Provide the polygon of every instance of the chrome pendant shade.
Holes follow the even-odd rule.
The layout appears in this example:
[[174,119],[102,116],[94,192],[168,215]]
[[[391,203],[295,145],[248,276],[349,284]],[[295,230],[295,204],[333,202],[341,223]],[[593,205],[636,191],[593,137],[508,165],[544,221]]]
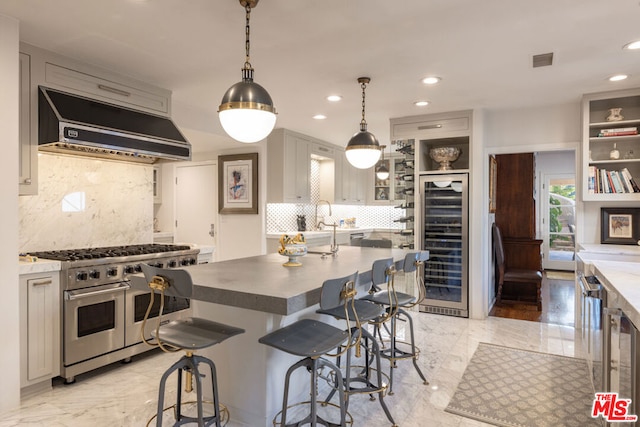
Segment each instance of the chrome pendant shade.
[[250,62],[250,28],[249,23],[251,9],[257,5],[258,0],[240,0],[240,4],[246,9],[246,58],[242,73],[242,80],[229,88],[224,95],[218,110],[220,122],[226,133],[235,140],[245,143],[254,143],[266,138],[274,128],[276,120],[276,111],[271,96],[262,86],[253,81],[253,69]]
[[384,162],[384,149],[387,147],[384,145],[381,146],[382,155],[381,162],[380,166],[376,168],[376,177],[380,180],[385,180],[389,178],[390,172]]
[[360,131],[352,136],[345,149],[345,154],[350,164],[355,167],[361,169],[366,169],[374,166],[380,158],[381,154],[381,148],[377,139],[372,133],[367,131],[367,124],[365,118],[365,94],[366,84],[370,83],[370,78],[366,77],[357,78],[362,88],[362,117],[360,125]]

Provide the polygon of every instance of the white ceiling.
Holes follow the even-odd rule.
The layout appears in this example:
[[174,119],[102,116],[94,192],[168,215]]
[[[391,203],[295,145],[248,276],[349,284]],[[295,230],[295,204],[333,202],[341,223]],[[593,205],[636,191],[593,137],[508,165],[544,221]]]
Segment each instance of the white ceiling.
[[[640,51],[622,51],[623,44],[640,38],[640,5],[637,0],[262,0],[251,14],[251,62],[255,69],[255,81],[269,90],[279,114],[277,126],[295,130],[343,146],[358,129],[361,116],[361,90],[356,78],[368,75],[372,80],[366,91],[366,118],[370,129],[384,145],[389,142],[389,118],[476,108],[496,110],[575,102],[585,93],[640,87]],[[0,13],[20,19],[20,40],[52,51],[134,77],[173,91],[173,116],[178,125],[194,136],[194,151],[216,150],[230,143],[218,122],[216,110],[226,89],[241,79],[240,70],[244,62],[245,13],[237,0],[0,0]],[[554,64],[550,67],[532,69],[532,55],[554,52]],[[442,82],[430,88],[419,81],[428,74],[442,77]],[[625,81],[611,84],[605,78],[620,72],[631,76]],[[344,96],[338,105],[327,102],[325,96],[335,93]],[[432,102],[428,107],[416,108],[412,102],[423,99]],[[329,117],[321,122],[311,118],[318,112]]]

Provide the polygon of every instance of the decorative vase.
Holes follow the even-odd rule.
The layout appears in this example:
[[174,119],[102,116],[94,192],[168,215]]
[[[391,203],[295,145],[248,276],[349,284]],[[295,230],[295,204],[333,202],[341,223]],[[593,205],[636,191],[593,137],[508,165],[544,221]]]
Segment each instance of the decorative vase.
[[621,114],[621,112],[622,108],[613,108],[608,110],[609,114],[606,118],[606,121],[612,122],[613,121],[620,121],[624,119],[624,118]]
[[430,156],[434,161],[439,162],[440,166],[438,170],[443,171],[453,170],[451,163],[455,162],[458,158],[461,152],[460,148],[454,147],[439,147],[437,148],[432,148],[429,152]]
[[293,237],[286,235],[282,235],[280,239],[280,244],[281,246],[278,251],[280,255],[288,257],[288,261],[282,265],[288,267],[295,267],[303,265],[298,260],[298,258],[307,254],[307,250],[306,241],[303,235],[300,233]]

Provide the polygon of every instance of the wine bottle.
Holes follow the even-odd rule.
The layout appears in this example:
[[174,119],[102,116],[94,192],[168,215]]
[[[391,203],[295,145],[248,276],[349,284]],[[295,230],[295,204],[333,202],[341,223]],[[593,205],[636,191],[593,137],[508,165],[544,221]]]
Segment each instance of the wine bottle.
[[397,232],[394,234],[399,234],[405,236],[413,235],[414,230],[412,229],[405,229]]
[[399,245],[398,244],[398,248],[403,249],[414,249],[414,244],[412,243],[403,243]]
[[407,188],[396,191],[400,194],[411,195],[415,194],[414,193],[414,189],[412,188]]
[[402,180],[407,181],[413,181],[414,179],[414,175],[412,174],[406,174],[402,176]]
[[402,162],[398,163],[401,165],[408,168],[414,168],[414,161],[412,160],[403,159]]
[[393,221],[394,222],[398,222],[403,223],[407,222],[414,221],[414,216],[409,216],[405,217],[399,218]]
[[400,205],[394,206],[394,208],[407,209],[413,209],[414,207],[414,202],[407,202]]
[[405,145],[405,146],[398,148],[396,151],[403,154],[407,154],[412,155],[414,154],[414,150],[412,145]]

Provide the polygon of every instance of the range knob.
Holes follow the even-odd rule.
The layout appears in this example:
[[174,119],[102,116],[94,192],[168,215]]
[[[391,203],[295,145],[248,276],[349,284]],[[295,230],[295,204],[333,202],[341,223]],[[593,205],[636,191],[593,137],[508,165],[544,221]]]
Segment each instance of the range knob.
[[134,273],[134,266],[130,265],[128,265],[124,267],[124,273],[126,274],[130,274]]
[[86,281],[88,277],[87,272],[83,271],[76,273],[76,280],[79,281]]
[[96,270],[91,270],[89,273],[89,277],[92,279],[99,279],[100,277],[100,272]]
[[118,271],[117,267],[109,267],[106,272],[107,276],[112,277],[117,275]]
[[182,266],[186,266],[189,265],[189,260],[187,259],[182,259],[180,262],[180,263]]
[[140,264],[139,264],[135,266],[134,269],[135,272],[142,272],[142,268]]
[[197,261],[195,258],[189,258],[189,264],[191,265],[195,265]]
[[175,268],[177,265],[177,261],[175,260],[170,260],[167,264],[168,268]]

